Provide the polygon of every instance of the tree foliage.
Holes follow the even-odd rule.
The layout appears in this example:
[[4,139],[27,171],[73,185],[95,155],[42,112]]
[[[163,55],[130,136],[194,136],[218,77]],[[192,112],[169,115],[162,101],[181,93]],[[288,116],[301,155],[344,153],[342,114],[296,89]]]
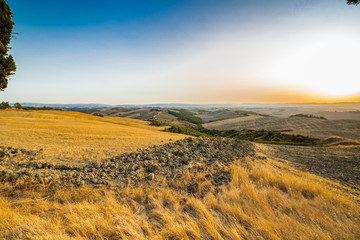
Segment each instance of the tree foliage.
[[353,4],[355,5],[359,4],[359,0],[347,0],[348,5],[349,4]]
[[0,0],[0,91],[3,91],[7,87],[8,81],[8,77],[13,74],[16,69],[15,63],[13,57],[7,54],[10,48],[8,46],[11,40],[12,31],[14,23],[12,20],[12,13],[10,9],[5,0]]
[[17,102],[17,103],[14,104],[14,107],[17,109],[23,109],[23,108],[21,104]]
[[202,119],[198,117],[195,116],[194,113],[191,112],[185,109],[175,109],[178,111],[174,111],[168,110],[168,113],[177,117],[179,119],[177,120],[185,121],[196,124],[200,124],[202,123]]
[[4,102],[4,101],[0,103],[0,109],[7,109],[11,108],[10,104],[8,102]]

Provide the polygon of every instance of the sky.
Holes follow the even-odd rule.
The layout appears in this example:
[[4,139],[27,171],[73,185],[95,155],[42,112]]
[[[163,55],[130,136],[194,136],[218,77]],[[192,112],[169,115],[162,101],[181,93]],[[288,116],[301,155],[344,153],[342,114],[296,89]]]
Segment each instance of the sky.
[[360,6],[347,5],[345,0],[257,0],[127,0],[109,0],[97,1],[91,0],[63,1],[36,0],[6,0],[14,15],[14,37],[11,43],[11,51],[17,66],[16,74],[11,77],[7,89],[0,93],[0,101],[19,102],[57,103],[149,104],[154,103],[268,103],[360,101]]

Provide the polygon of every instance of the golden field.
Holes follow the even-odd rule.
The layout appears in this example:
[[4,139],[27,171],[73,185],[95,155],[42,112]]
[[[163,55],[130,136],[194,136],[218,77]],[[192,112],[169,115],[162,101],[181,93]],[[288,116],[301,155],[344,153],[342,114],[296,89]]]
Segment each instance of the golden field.
[[[10,182],[0,181],[0,239],[225,239],[360,239],[360,219],[359,192],[311,174],[294,169],[282,163],[266,158],[266,147],[261,151],[262,145],[257,144],[258,153],[245,158],[235,159],[229,167],[231,174],[231,182],[217,187],[210,191],[204,191],[210,184],[204,172],[187,172],[183,178],[161,183],[149,180],[139,187],[113,188],[102,187],[96,188],[86,184],[79,187],[63,185],[50,186],[45,182],[37,184],[24,181]],[[51,162],[63,158],[77,162],[85,162],[89,159],[96,160],[123,152],[169,141],[169,138],[180,139],[185,136],[165,133],[143,121],[108,117],[102,118],[82,113],[49,111],[28,112],[22,111],[0,111],[0,145],[37,150],[44,149],[40,155],[43,161]],[[200,182],[192,192],[187,191],[186,186]],[[0,163],[0,167],[13,164],[11,159]]]
[[99,160],[108,157],[114,156],[124,152],[128,152],[151,145],[169,142],[169,139],[175,140],[185,138],[178,134],[166,133],[159,130],[159,128],[153,127],[144,121],[115,117],[98,117],[91,115],[77,112],[63,111],[27,111],[5,110],[0,112],[0,146],[19,148],[23,148],[27,150],[42,151],[41,155],[46,158],[78,160],[90,159],[91,160]]
[[10,186],[1,183],[0,212],[0,238],[5,239],[225,239],[360,239],[360,207],[345,195],[343,197],[339,190],[331,189],[331,185],[314,176],[305,173],[288,171],[286,167],[273,166],[249,160],[248,163],[238,162],[232,168],[232,183],[222,187],[218,193],[209,193],[201,199],[181,191],[181,186],[196,178],[202,178],[201,172],[195,176],[185,178],[175,187],[162,187],[149,185],[139,188],[118,190],[83,188],[70,188],[60,187],[55,190],[49,190],[44,186],[30,187],[26,185]]

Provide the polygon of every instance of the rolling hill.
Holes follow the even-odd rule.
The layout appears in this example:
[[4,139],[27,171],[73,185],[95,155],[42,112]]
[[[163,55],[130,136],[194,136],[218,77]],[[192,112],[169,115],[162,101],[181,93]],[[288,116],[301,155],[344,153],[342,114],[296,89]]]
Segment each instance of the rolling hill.
[[[357,173],[358,149],[337,149],[310,147],[267,145],[227,138],[198,138],[162,132],[160,127],[153,127],[144,121],[115,117],[99,117],[82,113],[59,111],[0,111],[0,211],[0,239],[7,239],[300,239],[358,239],[360,235],[360,203]],[[344,163],[334,164],[338,159]]]
[[327,138],[333,136],[337,136],[360,141],[360,120],[326,120],[313,118],[295,117],[288,118],[268,117],[264,117],[250,118],[246,117],[244,118],[240,118],[228,119],[204,124],[204,127],[211,129],[225,130],[232,129],[240,130],[245,129],[253,129],[258,130],[262,129],[273,130],[293,130],[293,133],[308,136],[320,138]]
[[91,159],[91,160],[114,156],[148,146],[167,142],[171,139],[175,140],[184,138],[182,135],[162,132],[161,129],[151,126],[146,122],[127,118],[111,117],[98,117],[84,113],[65,111],[10,111],[0,111],[0,146],[21,148],[33,151],[41,151],[43,157],[51,157],[57,159],[65,159],[78,160]]

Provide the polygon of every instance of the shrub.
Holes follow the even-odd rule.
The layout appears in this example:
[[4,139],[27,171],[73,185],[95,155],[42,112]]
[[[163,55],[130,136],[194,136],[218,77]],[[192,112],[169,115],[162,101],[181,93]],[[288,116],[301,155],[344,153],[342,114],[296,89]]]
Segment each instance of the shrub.
[[17,109],[23,109],[23,108],[21,104],[17,102],[17,103],[14,104],[14,107]]
[[104,115],[100,113],[94,112],[96,113],[91,114],[98,117],[104,117]]
[[328,119],[322,116],[317,116],[309,114],[296,114],[294,115],[289,116],[292,117],[300,117],[309,118],[313,118],[326,120]]
[[164,122],[162,122],[155,120],[151,119],[147,121],[151,122],[150,123],[150,125],[155,126],[170,126],[172,125]]
[[171,125],[171,127],[167,129],[165,129],[165,131],[170,132],[182,134],[186,135],[190,135],[198,137],[201,136],[209,136],[206,134],[202,133],[198,131],[193,128],[189,127],[182,127],[174,125]]

